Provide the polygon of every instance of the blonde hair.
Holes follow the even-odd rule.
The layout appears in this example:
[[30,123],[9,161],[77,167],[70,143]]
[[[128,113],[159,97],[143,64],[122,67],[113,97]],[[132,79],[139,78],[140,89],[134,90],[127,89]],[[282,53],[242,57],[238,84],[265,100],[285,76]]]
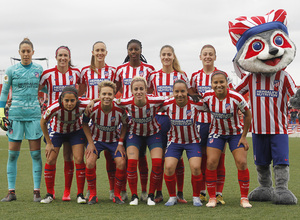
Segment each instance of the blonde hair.
[[98,90],[100,94],[102,88],[105,87],[109,87],[113,89],[114,95],[116,92],[116,84],[114,82],[107,80],[105,80],[101,82],[98,84]]
[[[94,72],[98,72],[96,70],[95,63],[95,59],[94,55],[92,55],[91,60],[90,69],[94,71]],[[94,48],[96,44],[101,43],[105,45],[105,49],[106,48],[106,44],[102,41],[98,41],[94,43],[92,49],[94,52]]]
[[145,78],[138,76],[136,76],[132,79],[131,83],[130,87],[131,85],[131,91],[133,87],[133,84],[136,82],[143,82],[145,86],[145,89],[147,89],[147,82]]
[[172,66],[174,70],[180,73],[184,73],[184,72],[181,68],[178,60],[176,56],[175,51],[173,47],[169,45],[165,45],[161,48],[160,53],[161,55],[162,50],[166,48],[170,48],[171,49],[174,56],[174,60],[173,61]]

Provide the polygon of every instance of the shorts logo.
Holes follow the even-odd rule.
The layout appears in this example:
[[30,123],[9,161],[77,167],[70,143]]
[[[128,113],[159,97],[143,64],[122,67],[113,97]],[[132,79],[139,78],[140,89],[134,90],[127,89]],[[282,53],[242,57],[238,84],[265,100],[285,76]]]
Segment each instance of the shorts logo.
[[144,75],[144,71],[139,71],[139,74],[142,78]]
[[74,77],[73,76],[69,76],[69,80],[72,81],[74,80]]
[[189,118],[192,114],[192,111],[191,110],[187,110],[186,113],[186,114]]
[[231,106],[228,102],[226,105],[225,103],[225,108],[226,110],[230,110]]
[[115,122],[116,118],[117,117],[111,117],[111,122]]
[[214,139],[212,137],[209,141],[210,144],[214,142]]
[[35,72],[35,77],[38,78],[39,77],[39,73],[37,72]]
[[133,138],[133,134],[129,134],[128,138],[131,139]]
[[12,134],[13,134],[13,129],[9,129],[9,133]]
[[279,87],[280,83],[280,81],[278,80],[274,80],[274,87]]

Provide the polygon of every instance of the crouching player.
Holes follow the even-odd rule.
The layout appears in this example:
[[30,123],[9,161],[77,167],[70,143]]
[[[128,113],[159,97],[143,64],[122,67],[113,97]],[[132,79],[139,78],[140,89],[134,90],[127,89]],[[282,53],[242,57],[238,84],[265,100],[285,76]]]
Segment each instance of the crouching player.
[[[121,109],[113,100],[116,92],[116,85],[110,81],[102,81],[99,85],[99,95],[100,101],[96,102],[90,112],[86,111],[83,120],[83,129],[88,142],[87,148],[85,153],[86,159],[86,176],[88,184],[88,189],[90,193],[88,204],[94,204],[98,202],[96,187],[96,162],[102,150],[108,150],[115,161],[116,165],[115,181],[114,182],[114,196],[113,201],[118,204],[123,204],[120,194],[121,188],[126,179],[126,169],[125,150],[123,145],[123,141],[125,137],[127,128],[127,116],[125,110]],[[91,119],[92,121],[92,126],[87,125]],[[122,123],[121,134],[119,128],[120,123]]]
[[[45,151],[46,155],[46,161],[44,174],[47,190],[47,195],[40,203],[51,203],[54,198],[54,191],[56,167],[56,162],[60,148],[64,142],[70,143],[74,157],[76,169],[77,189],[78,190],[77,197],[77,203],[86,203],[83,194],[85,179],[84,147],[86,140],[84,133],[81,126],[82,122],[82,115],[90,101],[89,99],[83,98],[78,98],[78,92],[76,88],[71,86],[67,86],[63,90],[58,100],[49,106],[47,108],[42,118],[40,123],[46,142],[46,147]],[[47,123],[50,119],[50,130],[47,129]]]
[[181,157],[183,150],[185,150],[189,161],[192,176],[193,200],[193,206],[202,206],[199,196],[200,196],[200,182],[203,177],[201,171],[201,158],[202,156],[201,151],[200,138],[195,123],[200,111],[206,110],[206,108],[203,104],[203,102],[194,103],[191,98],[188,97],[188,88],[186,82],[182,80],[176,80],[173,86],[173,93],[174,97],[165,101],[160,111],[165,111],[169,117],[171,122],[171,128],[168,134],[168,143],[165,155],[165,170],[164,177],[170,198],[165,205],[168,206],[172,206],[177,203],[176,190],[176,176],[175,171],[177,164]]

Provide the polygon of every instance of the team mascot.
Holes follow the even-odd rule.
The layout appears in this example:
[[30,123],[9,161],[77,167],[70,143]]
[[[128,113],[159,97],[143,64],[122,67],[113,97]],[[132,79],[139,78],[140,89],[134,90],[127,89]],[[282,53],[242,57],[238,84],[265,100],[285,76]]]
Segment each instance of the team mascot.
[[[242,94],[249,92],[250,101],[252,113],[252,123],[251,127],[253,144],[254,159],[258,175],[258,182],[261,185],[248,194],[249,200],[254,201],[271,201],[276,204],[297,204],[297,199],[293,193],[288,189],[289,173],[289,148],[287,128],[288,118],[288,97],[292,97],[291,102],[295,107],[300,107],[300,89],[298,93],[295,84],[290,75],[283,70],[294,60],[296,49],[294,43],[289,39],[286,23],[286,12],[282,9],[275,11],[273,10],[264,16],[246,17],[244,16],[236,18],[234,22],[229,22],[229,33],[232,41],[237,49],[237,53],[233,61],[237,75],[242,78],[241,83],[236,87],[236,91]],[[272,175],[270,166],[272,161],[275,181],[275,189],[273,188]],[[250,72],[247,75],[244,71]]]

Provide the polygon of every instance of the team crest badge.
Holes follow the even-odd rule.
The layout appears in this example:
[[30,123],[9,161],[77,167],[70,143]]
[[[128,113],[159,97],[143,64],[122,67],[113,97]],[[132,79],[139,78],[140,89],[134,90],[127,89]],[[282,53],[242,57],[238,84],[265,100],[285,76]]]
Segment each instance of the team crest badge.
[[3,80],[6,84],[8,81],[8,77],[9,76],[5,75]]
[[144,71],[139,71],[139,74],[142,78],[144,75]]
[[226,103],[225,105],[225,109],[228,110],[230,110],[231,106],[230,103]]
[[280,83],[280,81],[278,80],[274,80],[274,87],[279,87]]
[[209,141],[210,144],[214,142],[214,139],[212,137]]
[[187,110],[186,113],[186,115],[190,117],[192,115],[192,111],[191,110]]
[[111,122],[115,122],[116,118],[117,117],[111,117]]
[[72,81],[74,80],[74,77],[73,76],[69,76],[69,80]]
[[37,72],[35,72],[35,77],[38,78],[39,77],[39,73]]
[[133,138],[133,134],[129,134],[128,138],[131,139]]
[[173,76],[173,80],[176,81],[178,80],[178,76]]
[[146,109],[146,113],[147,115],[150,114],[150,109]]
[[108,77],[109,76],[109,72],[107,71],[104,72],[105,77]]

